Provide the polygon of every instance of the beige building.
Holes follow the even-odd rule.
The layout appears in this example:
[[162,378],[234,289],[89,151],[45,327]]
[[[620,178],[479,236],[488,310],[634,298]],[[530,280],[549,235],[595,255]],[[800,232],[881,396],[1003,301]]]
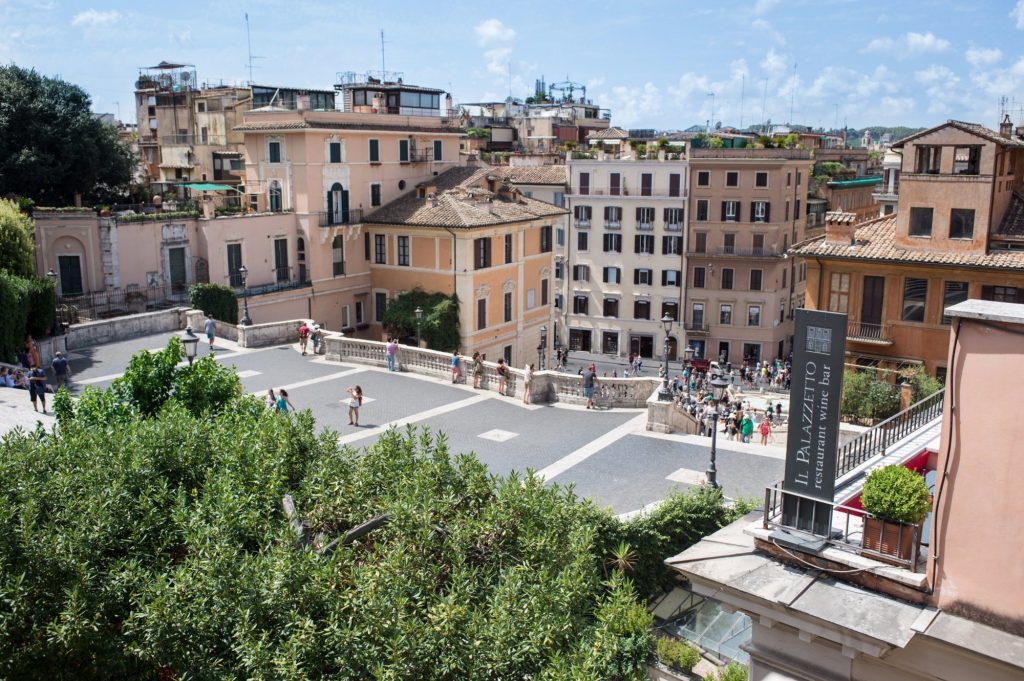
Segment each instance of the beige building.
[[684,245],[688,217],[687,212],[688,163],[684,160],[634,160],[626,152],[614,160],[603,154],[597,159],[569,160],[568,169],[571,187],[567,205],[571,214],[566,234],[557,234],[555,274],[558,287],[555,303],[562,318],[557,337],[560,343],[576,350],[623,356],[631,352],[647,358],[664,356],[665,333],[660,320],[666,315],[677,322],[668,340],[668,357],[681,356],[683,333],[678,324],[683,297]]
[[805,239],[805,206],[812,160],[809,151],[780,149],[691,149],[690,154],[690,217],[687,240],[687,270],[685,298],[687,345],[696,349],[695,356],[734,362],[766,360],[785,357],[791,349],[793,309],[803,303],[804,269],[786,254],[788,247]]

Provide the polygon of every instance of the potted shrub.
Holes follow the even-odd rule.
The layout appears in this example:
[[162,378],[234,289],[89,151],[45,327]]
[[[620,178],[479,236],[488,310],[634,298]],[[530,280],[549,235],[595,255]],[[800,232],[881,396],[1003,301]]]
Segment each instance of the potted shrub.
[[929,493],[924,477],[916,472],[897,464],[883,467],[871,472],[865,481],[861,495],[863,509],[875,517],[864,517],[863,547],[907,561],[913,556],[915,535],[920,540],[920,525],[931,508]]
[[690,674],[701,658],[699,651],[693,646],[674,638],[661,636],[656,639],[655,649],[656,657],[661,664],[672,671],[686,675]]

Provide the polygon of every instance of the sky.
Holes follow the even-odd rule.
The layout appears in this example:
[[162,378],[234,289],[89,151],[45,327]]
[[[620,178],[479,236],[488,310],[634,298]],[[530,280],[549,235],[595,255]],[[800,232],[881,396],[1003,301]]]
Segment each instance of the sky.
[[1024,0],[965,0],[958,2],[912,0],[753,0],[745,2],[691,0],[563,1],[518,0],[503,3],[398,1],[348,2],[241,0],[112,3],[47,0],[0,0],[0,63],[13,63],[81,85],[92,96],[94,109],[134,123],[133,87],[140,68],[165,60],[195,64],[200,82],[244,83],[250,79],[245,15],[249,16],[254,83],[330,90],[344,71],[365,72],[382,69],[381,30],[384,68],[402,73],[406,82],[450,91],[456,103],[532,96],[536,79],[585,84],[588,99],[611,111],[612,123],[625,128],[681,129],[710,120],[743,127],[769,119],[827,128],[905,125],[924,128],[953,117],[997,128],[1002,96],[1015,123],[1024,123]]

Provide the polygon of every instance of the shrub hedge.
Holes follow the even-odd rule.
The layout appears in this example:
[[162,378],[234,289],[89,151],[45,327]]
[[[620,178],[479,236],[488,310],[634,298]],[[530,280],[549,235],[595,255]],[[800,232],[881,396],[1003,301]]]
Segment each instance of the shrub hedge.
[[190,302],[193,307],[213,316],[217,320],[232,324],[238,324],[238,306],[237,295],[230,287],[219,284],[195,284],[189,288],[189,296]]
[[17,277],[0,271],[0,360],[12,363],[24,345],[26,336],[42,337],[49,333],[54,320],[56,299],[53,283],[46,279]]

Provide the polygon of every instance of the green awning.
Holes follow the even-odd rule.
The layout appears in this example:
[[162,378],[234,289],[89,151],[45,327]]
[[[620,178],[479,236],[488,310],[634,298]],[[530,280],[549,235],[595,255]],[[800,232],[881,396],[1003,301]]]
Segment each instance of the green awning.
[[207,183],[180,183],[176,186],[181,186],[200,191],[238,191],[236,188],[228,185],[222,185]]

